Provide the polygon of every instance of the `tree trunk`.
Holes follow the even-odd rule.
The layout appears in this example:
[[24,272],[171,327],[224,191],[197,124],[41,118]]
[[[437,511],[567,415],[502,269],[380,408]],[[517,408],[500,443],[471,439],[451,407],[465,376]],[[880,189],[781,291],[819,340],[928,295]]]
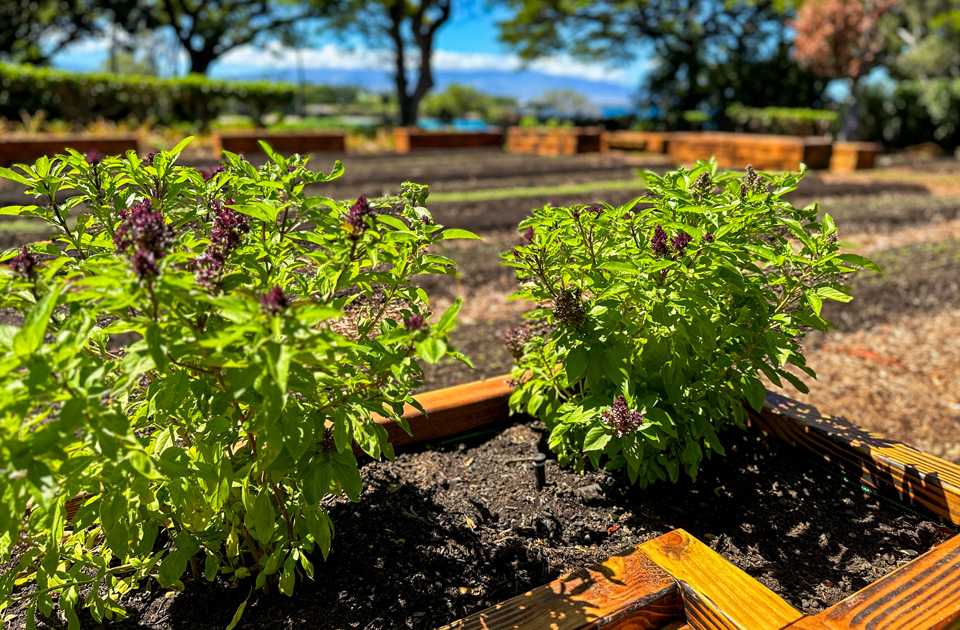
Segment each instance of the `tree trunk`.
[[846,141],[857,141],[859,138],[859,125],[860,121],[858,95],[857,91],[858,85],[858,81],[856,77],[849,80],[850,94],[847,101],[847,109],[844,118],[841,131],[841,140]]

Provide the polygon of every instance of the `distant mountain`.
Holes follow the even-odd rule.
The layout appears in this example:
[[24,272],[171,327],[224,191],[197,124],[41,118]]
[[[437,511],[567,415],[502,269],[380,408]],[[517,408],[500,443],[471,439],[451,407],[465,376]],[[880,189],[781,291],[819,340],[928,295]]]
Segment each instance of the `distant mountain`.
[[[521,100],[536,98],[548,90],[569,89],[578,92],[589,98],[595,105],[605,108],[626,108],[630,106],[635,88],[611,82],[596,81],[566,76],[557,76],[529,70],[511,71],[484,70],[480,71],[435,71],[436,90],[441,90],[451,83],[468,85],[488,94],[514,97]],[[306,83],[336,85],[356,85],[371,91],[388,91],[394,88],[392,76],[387,72],[379,70],[348,70],[308,69],[304,71]],[[266,71],[221,65],[216,73],[219,78],[244,79],[264,79],[297,82],[296,68],[277,68]]]

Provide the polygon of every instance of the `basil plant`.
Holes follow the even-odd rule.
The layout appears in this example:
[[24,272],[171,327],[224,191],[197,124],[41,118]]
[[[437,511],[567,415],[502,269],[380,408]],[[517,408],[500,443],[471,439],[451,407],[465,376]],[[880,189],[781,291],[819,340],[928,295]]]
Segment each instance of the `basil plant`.
[[188,580],[249,580],[251,586],[291,594],[299,577],[314,577],[314,559],[328,556],[335,527],[321,503],[326,496],[344,493],[357,502],[362,488],[356,453],[393,458],[387,432],[376,418],[390,419],[410,431],[401,414],[423,376],[418,360],[434,363],[448,356],[470,363],[448,343],[460,301],[440,315],[431,313],[427,294],[410,282],[420,274],[456,274],[452,261],[428,252],[439,239],[477,238],[464,230],[444,230],[423,206],[427,187],[404,183],[401,196],[381,202],[342,203],[306,192],[342,174],[339,162],[329,175],[312,172],[300,155],[285,159],[264,145],[270,159],[261,168],[227,152],[223,168],[199,170],[175,164],[188,139],[171,151],[115,157],[69,153],[0,172],[26,189],[27,204],[0,209],[3,214],[42,218],[57,232],[52,240],[5,252],[8,268],[0,274],[0,306],[23,313],[23,325],[0,325],[0,562],[12,562],[0,578],[0,613],[12,602],[28,602],[27,623],[33,626],[36,612],[50,615],[55,599],[74,629],[79,625],[76,607],[85,606],[96,621],[123,617],[122,598],[150,578],[165,588],[182,589]]
[[805,331],[827,329],[821,311],[824,300],[851,300],[837,279],[862,267],[880,271],[869,259],[841,252],[835,224],[828,214],[820,220],[816,203],[798,210],[784,196],[795,190],[805,172],[763,176],[748,166],[746,174],[719,172],[715,163],[699,163],[692,170],[680,169],[662,176],[647,174],[647,194],[617,208],[607,205],[541,208],[521,224],[522,242],[503,256],[504,264],[515,267],[522,284],[515,296],[537,303],[526,326],[509,330],[506,339],[517,359],[511,408],[539,416],[549,429],[549,444],[562,463],[626,470],[631,481],[644,485],[659,480],[677,481],[682,471],[694,479],[705,456],[724,453],[720,435],[724,427],[744,426],[749,416],[743,402],[760,411],[767,395],[762,377],[779,386],[785,381],[806,392],[803,376],[816,377],[805,361],[800,343]]

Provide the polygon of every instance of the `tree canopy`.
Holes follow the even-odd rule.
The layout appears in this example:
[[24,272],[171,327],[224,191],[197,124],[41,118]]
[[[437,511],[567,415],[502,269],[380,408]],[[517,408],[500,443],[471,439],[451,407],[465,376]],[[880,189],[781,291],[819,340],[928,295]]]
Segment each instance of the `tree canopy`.
[[381,49],[385,42],[389,44],[392,54],[393,73],[400,110],[400,125],[416,125],[420,103],[434,85],[432,58],[436,34],[451,17],[451,0],[309,0],[314,9],[312,16],[321,18],[326,32],[335,32],[341,35],[355,34],[365,39],[376,50]]
[[0,56],[12,61],[43,64],[66,45],[98,31],[96,3],[89,0],[4,0],[0,5]]
[[699,109],[714,112],[722,120],[727,105],[738,101],[748,105],[809,106],[818,99],[825,82],[798,67],[788,54],[791,43],[786,34],[786,21],[794,15],[792,2],[765,0],[600,0],[586,3],[578,0],[501,0],[514,11],[513,17],[501,23],[501,38],[525,59],[565,53],[589,60],[630,61],[640,54],[649,54],[656,63],[639,98],[639,104],[652,107],[660,116],[679,124],[681,111]]

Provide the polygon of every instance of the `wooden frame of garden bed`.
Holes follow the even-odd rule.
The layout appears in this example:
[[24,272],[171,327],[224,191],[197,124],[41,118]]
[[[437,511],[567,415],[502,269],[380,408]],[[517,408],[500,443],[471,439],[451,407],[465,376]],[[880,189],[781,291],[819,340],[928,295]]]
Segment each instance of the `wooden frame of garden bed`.
[[316,132],[308,131],[286,132],[271,132],[264,130],[252,130],[248,132],[228,132],[213,134],[212,139],[215,159],[220,159],[223,149],[233,153],[254,154],[262,154],[263,150],[258,141],[263,139],[277,152],[284,155],[296,153],[303,155],[324,152],[336,152],[341,153],[345,151],[345,134],[341,132]]
[[[593,629],[620,630],[940,630],[960,628],[960,535],[955,536],[818,615],[807,617],[683,530],[676,530],[617,555],[445,627],[449,630]],[[813,407],[770,392],[763,412],[750,414],[752,424],[796,447],[803,447],[870,487],[897,493],[903,501],[926,510],[954,524],[960,524],[960,467],[903,444],[865,431],[840,418],[824,416]],[[511,391],[505,376],[418,395],[427,415],[410,408],[406,414],[413,437],[383,419],[395,446],[442,438],[504,420],[509,413],[508,402]]]
[[722,132],[683,132],[671,134],[668,151],[671,160],[679,164],[691,164],[706,156],[713,155],[720,167],[743,168],[749,163],[759,170],[796,170],[802,161],[811,169],[825,169],[829,167],[833,148],[830,140],[818,137],[809,137]]
[[412,151],[444,149],[501,148],[504,142],[503,131],[498,131],[428,131],[413,127],[396,127],[393,132],[396,153],[408,153]]
[[31,164],[41,157],[65,154],[68,147],[84,154],[94,150],[103,155],[123,155],[129,150],[138,151],[138,136],[134,134],[119,134],[99,136],[89,135],[66,135],[60,136],[51,134],[39,137],[12,137],[0,139],[0,166],[8,166],[19,163]]

